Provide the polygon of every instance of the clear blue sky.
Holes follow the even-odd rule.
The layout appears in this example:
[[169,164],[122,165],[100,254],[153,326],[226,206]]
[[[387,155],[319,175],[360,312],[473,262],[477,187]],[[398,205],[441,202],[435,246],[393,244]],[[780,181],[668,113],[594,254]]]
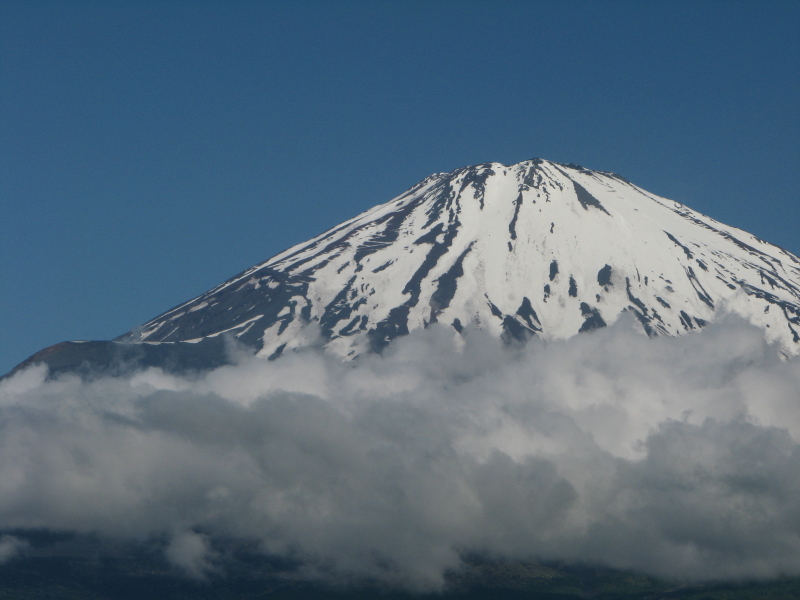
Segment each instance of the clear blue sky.
[[621,173],[633,182],[800,254],[800,2],[599,2],[410,2],[49,2],[0,1],[0,373],[39,349],[66,339],[110,339],[267,258],[405,190],[428,174],[486,161],[515,162],[536,156]]

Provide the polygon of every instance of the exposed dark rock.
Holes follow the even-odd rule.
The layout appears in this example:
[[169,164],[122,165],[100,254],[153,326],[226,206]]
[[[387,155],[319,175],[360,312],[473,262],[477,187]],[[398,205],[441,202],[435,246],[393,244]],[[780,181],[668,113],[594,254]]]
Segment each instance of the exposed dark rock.
[[586,303],[584,301],[580,306],[581,311],[584,321],[578,332],[586,332],[608,326],[602,318],[597,308],[591,307]]
[[599,285],[605,287],[613,285],[611,278],[612,274],[612,267],[607,264],[598,271],[597,279]]

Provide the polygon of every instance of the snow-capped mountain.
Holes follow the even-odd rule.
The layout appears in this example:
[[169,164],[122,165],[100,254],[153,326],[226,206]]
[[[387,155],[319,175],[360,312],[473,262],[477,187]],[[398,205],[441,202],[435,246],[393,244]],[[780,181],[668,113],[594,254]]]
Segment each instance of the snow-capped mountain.
[[170,371],[201,371],[231,362],[231,338],[269,359],[301,346],[321,344],[342,358],[381,350],[394,338],[438,322],[458,335],[472,328],[484,329],[510,342],[536,336],[547,340],[562,339],[609,325],[626,312],[635,316],[647,336],[674,336],[699,330],[722,315],[733,313],[762,328],[787,356],[800,354],[800,258],[739,229],[729,227],[673,201],[649,193],[615,174],[536,159],[512,165],[489,163],[432,175],[399,196],[249,269],[204,294],[169,311],[113,341],[64,342],[38,352],[13,370],[44,361],[53,374],[64,371],[107,372],[155,365]]
[[202,295],[159,316],[115,341],[165,345],[173,342],[207,343],[226,334],[270,358],[315,340],[344,358],[381,349],[396,337],[437,322],[461,332],[469,328],[485,329],[508,340],[539,336],[547,340],[565,338],[611,324],[626,310],[636,316],[646,334],[674,336],[697,330],[724,313],[736,313],[760,327],[789,354],[800,353],[800,258],[741,230],[724,225],[681,204],[647,192],[617,175],[536,159],[508,166],[494,162],[432,175],[398,197],[251,268]]

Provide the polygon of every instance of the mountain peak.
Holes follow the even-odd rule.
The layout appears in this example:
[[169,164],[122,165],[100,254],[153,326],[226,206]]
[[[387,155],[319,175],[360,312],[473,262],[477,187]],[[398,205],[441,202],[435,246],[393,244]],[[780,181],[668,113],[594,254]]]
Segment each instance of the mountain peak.
[[681,204],[647,192],[618,175],[537,158],[510,165],[486,163],[431,175],[399,196],[247,270],[206,293],[167,312],[118,340],[155,343],[192,342],[228,335],[272,358],[308,342],[304,331],[315,322],[328,350],[347,357],[381,349],[397,336],[437,323],[453,328],[455,336],[470,328],[485,329],[510,341],[537,336],[546,340],[561,339],[609,325],[626,312],[634,315],[647,335],[679,335],[698,330],[724,313],[736,313],[765,330],[767,337],[794,355],[800,350],[800,259],[739,229],[728,227]]

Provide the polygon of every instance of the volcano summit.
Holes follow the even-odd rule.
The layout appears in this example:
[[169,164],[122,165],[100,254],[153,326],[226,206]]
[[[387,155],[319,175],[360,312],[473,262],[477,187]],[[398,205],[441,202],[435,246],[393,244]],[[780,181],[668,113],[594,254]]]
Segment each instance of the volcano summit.
[[676,582],[800,576],[800,259],[790,253],[639,188],[617,175],[533,159],[509,167],[495,162],[430,176],[400,196],[262,263],[113,341],[67,342],[42,350],[0,381],[0,529],[1,581],[55,581],[39,560],[53,556],[71,566],[78,555],[88,590],[105,584],[106,558],[120,561],[120,581],[156,589],[174,569],[229,589],[276,590],[284,598],[356,597],[326,593],[313,582],[411,590],[403,599],[431,589],[454,599],[492,596],[480,575],[496,564],[498,587],[528,582],[537,595],[586,590],[586,572],[628,583],[596,597],[618,597],[643,575],[668,578],[628,597],[686,597]]
[[167,361],[177,367],[210,366],[223,362],[223,339],[231,337],[266,358],[316,343],[345,358],[382,349],[394,338],[437,322],[461,333],[471,328],[485,329],[510,342],[538,336],[546,340],[562,339],[610,324],[626,311],[635,316],[648,336],[677,336],[700,329],[723,314],[735,313],[759,327],[790,356],[800,353],[800,259],[787,251],[635,186],[619,175],[536,159],[509,165],[489,163],[431,175],[398,197],[249,269],[196,298],[170,310],[112,342],[68,343],[50,347],[22,364],[43,360],[60,369],[113,352],[151,364]]

